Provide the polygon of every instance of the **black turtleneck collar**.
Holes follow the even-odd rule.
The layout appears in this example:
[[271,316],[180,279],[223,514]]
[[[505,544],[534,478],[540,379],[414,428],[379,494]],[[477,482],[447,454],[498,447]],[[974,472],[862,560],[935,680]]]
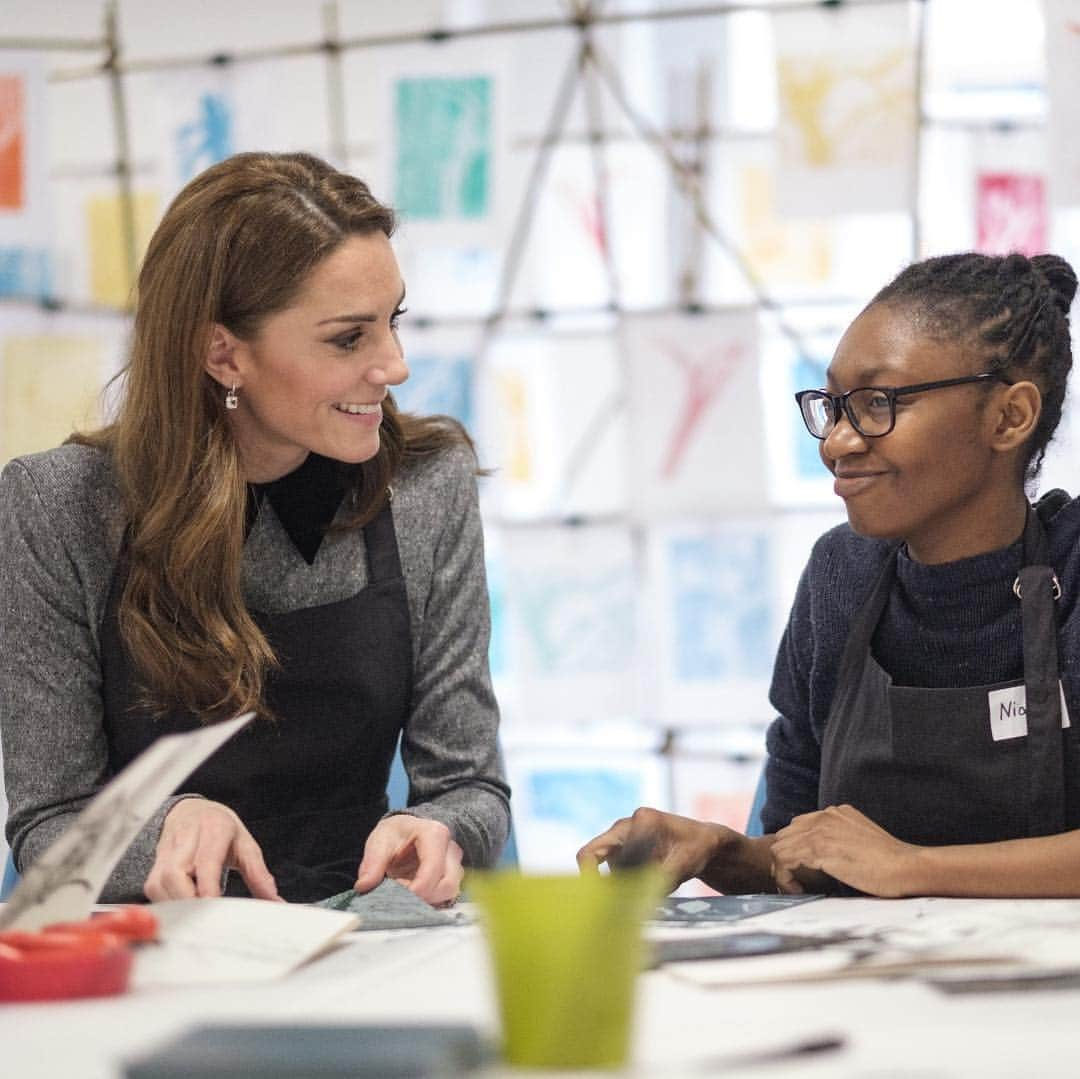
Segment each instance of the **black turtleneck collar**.
[[269,483],[248,485],[247,531],[253,526],[264,498],[268,500],[293,544],[308,564],[313,564],[324,537],[356,475],[357,466],[326,458],[314,453],[310,453],[297,469]]

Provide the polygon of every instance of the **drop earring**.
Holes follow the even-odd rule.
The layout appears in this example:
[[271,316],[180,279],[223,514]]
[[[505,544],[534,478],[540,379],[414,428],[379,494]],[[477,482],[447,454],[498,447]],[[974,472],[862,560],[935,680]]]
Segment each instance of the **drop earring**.
[[224,402],[226,410],[236,410],[238,406],[237,386],[233,384],[225,396]]

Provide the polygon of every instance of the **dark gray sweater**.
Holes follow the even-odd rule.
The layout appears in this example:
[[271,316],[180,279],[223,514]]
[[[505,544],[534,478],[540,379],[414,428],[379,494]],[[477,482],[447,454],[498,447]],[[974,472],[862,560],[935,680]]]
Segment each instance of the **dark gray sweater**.
[[[6,834],[20,868],[32,862],[108,779],[98,636],[123,527],[119,495],[105,454],[85,447],[66,446],[10,462],[0,477],[0,723],[9,814]],[[477,496],[471,456],[463,449],[444,453],[411,467],[394,480],[393,515],[410,608],[414,656],[413,699],[402,745],[412,793],[410,813],[444,822],[462,846],[468,865],[487,866],[497,858],[509,831],[509,795],[497,749],[498,715],[488,672],[489,613]],[[328,536],[311,566],[300,555],[266,501],[245,543],[242,571],[245,596],[252,608],[274,613],[334,602],[355,594],[368,582],[362,529]],[[139,899],[165,815],[177,799],[171,798],[136,839],[110,878],[103,901]]]
[[[869,593],[889,548],[888,543],[862,538],[844,524],[826,533],[815,545],[800,582],[774,670],[769,700],[780,714],[768,731],[767,800],[761,819],[766,833],[773,833],[797,815],[817,809],[822,739],[837,680],[837,671],[853,613]],[[1022,678],[1023,658],[1020,606],[1011,588],[1021,564],[1022,548],[1019,541],[1009,548],[942,565],[925,565],[911,560],[901,547],[896,583],[872,644],[874,656],[896,684],[931,688],[976,686]],[[1058,604],[1060,675],[1072,723],[1080,723],[1080,499],[1073,499],[1052,518],[1047,528],[1050,556],[1064,591]]]

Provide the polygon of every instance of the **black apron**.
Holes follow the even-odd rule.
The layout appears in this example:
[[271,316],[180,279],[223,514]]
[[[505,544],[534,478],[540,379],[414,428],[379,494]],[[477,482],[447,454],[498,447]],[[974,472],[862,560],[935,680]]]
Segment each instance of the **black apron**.
[[[280,660],[280,668],[268,673],[264,700],[276,719],[259,717],[213,754],[181,787],[227,805],[237,812],[258,843],[283,898],[296,902],[315,901],[353,886],[368,834],[387,810],[386,786],[397,740],[409,711],[412,680],[412,646],[408,603],[389,503],[364,529],[369,584],[356,595],[338,602],[276,614],[251,611]],[[117,613],[125,575],[122,561],[113,582],[101,629],[105,713],[110,775],[116,772],[163,734],[195,729],[201,724],[193,713],[175,711],[157,720],[135,705],[136,674],[120,638]],[[248,895],[238,873],[230,873],[227,894]]]
[[[1080,826],[1075,728],[1062,729],[1059,683],[1055,602],[1060,591],[1048,558],[1046,539],[1038,513],[1029,508],[1023,539],[1023,566],[1013,588],[1020,598],[1023,633],[1024,680],[972,687],[936,689],[896,686],[871,654],[871,641],[895,580],[897,547],[890,553],[870,595],[852,619],[823,740],[818,806],[851,804],[898,839],[920,845],[966,844],[1054,834]],[[991,693],[1022,685],[1026,691],[1027,735],[994,740],[991,727]]]

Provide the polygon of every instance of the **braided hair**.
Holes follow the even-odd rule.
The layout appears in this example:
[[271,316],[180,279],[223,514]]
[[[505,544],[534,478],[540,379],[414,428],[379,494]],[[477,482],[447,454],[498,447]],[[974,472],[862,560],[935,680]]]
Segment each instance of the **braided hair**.
[[1025,481],[1034,481],[1061,417],[1072,357],[1068,313],[1077,288],[1077,276],[1069,262],[1050,253],[1029,258],[1019,254],[992,256],[971,252],[930,258],[908,266],[870,302],[905,308],[916,318],[919,330],[939,340],[959,343],[975,350],[981,358],[979,370],[1004,374],[1014,381],[1029,379],[1039,387],[1042,398],[1041,416],[1026,449]]

